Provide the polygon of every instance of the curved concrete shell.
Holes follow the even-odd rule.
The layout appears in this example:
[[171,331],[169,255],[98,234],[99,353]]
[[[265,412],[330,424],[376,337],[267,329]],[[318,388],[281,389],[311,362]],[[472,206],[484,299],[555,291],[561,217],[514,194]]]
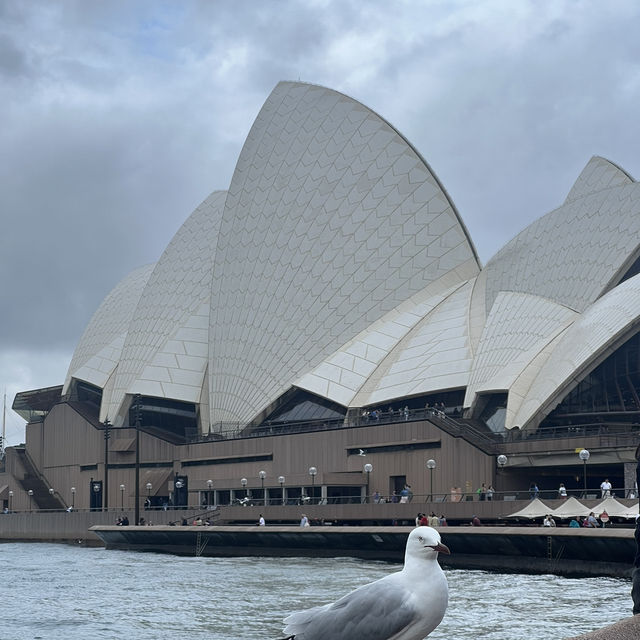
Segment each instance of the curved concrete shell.
[[142,293],[129,325],[111,396],[103,399],[101,418],[110,417],[114,424],[118,424],[127,408],[126,395],[139,394],[191,402],[200,402],[208,356],[208,327],[213,256],[226,193],[218,191],[211,194],[189,217],[175,235],[155,267]]
[[151,264],[136,269],[125,277],[107,296],[92,317],[76,348],[68,370],[63,389],[63,395],[68,393],[72,379],[82,380],[101,388],[105,387],[109,378],[119,363],[122,349],[130,322],[143,290],[156,264]]
[[334,91],[317,86],[285,82],[275,88],[256,119],[242,151],[228,192],[215,259],[210,330],[210,421],[250,420],[268,408],[294,381],[404,301],[453,270],[460,282],[474,276],[479,270],[477,256],[459,216],[428,166],[410,145],[387,122],[355,100]]
[[539,219],[515,237],[483,269],[486,280],[486,309],[488,314],[500,291],[513,291],[545,297],[579,312],[583,311],[606,291],[629,257],[637,253],[640,235],[640,184],[634,183],[604,189],[573,200]]
[[534,428],[546,414],[550,412],[566,394],[587,372],[599,364],[619,346],[622,341],[638,331],[638,325],[640,321],[640,274],[624,282],[600,299],[568,328],[558,340],[548,358],[534,379],[514,418],[514,423],[525,429]]
[[595,155],[587,164],[574,184],[566,199],[564,204],[598,191],[608,188],[632,183],[635,181],[625,171],[610,161]]
[[[501,292],[497,297],[487,320],[473,363],[473,368],[466,393],[465,406],[473,408],[477,395],[483,393],[510,392],[524,371],[541,353],[556,336],[570,325],[580,315],[575,312],[550,300],[533,295],[511,292]],[[511,393],[509,403],[514,403]],[[507,428],[514,425],[506,424]]]

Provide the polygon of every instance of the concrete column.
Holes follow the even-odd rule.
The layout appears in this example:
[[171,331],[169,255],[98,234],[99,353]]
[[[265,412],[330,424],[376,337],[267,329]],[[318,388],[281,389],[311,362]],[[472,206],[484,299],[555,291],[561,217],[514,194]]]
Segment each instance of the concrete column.
[[619,495],[617,491],[614,491],[618,497],[627,497],[629,491],[634,491],[637,498],[637,493],[635,488],[636,476],[636,471],[637,463],[634,462],[630,463],[624,463],[623,467],[624,471],[624,495]]

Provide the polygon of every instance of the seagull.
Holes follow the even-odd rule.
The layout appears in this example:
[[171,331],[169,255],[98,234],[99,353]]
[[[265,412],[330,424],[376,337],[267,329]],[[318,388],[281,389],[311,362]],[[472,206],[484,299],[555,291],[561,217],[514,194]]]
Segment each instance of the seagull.
[[284,633],[289,635],[283,640],[423,640],[441,621],[446,611],[448,600],[448,587],[446,579],[437,559],[438,553],[450,554],[448,547],[442,543],[439,533],[431,527],[422,526],[413,529],[407,540],[404,566],[402,570],[356,589],[333,603],[294,613],[284,619]]
[[359,449],[358,456],[366,457],[366,454],[364,450],[363,449]]

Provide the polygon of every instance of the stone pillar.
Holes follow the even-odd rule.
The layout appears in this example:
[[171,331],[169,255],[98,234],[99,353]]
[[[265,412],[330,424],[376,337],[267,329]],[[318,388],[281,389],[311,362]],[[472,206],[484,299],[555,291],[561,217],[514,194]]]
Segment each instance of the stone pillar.
[[618,497],[631,497],[630,492],[632,492],[637,499],[637,491],[635,486],[637,463],[630,462],[632,463],[624,463],[623,467],[624,477],[624,495],[620,495],[617,491],[614,491]]

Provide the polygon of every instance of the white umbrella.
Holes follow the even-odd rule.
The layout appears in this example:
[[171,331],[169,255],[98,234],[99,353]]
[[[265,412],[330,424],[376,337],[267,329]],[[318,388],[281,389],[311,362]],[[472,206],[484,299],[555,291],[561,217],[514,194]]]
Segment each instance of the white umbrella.
[[607,497],[600,503],[591,509],[597,517],[603,512],[605,512],[611,517],[635,518],[639,514],[637,500],[633,506],[628,507],[623,504],[612,497]]
[[559,507],[550,512],[552,516],[562,518],[572,518],[578,516],[588,516],[590,512],[594,510],[585,506],[579,501],[575,497],[571,496]]
[[507,518],[524,518],[533,519],[542,517],[553,513],[552,509],[539,499],[537,498],[531,500],[527,506],[519,511],[505,516]]

